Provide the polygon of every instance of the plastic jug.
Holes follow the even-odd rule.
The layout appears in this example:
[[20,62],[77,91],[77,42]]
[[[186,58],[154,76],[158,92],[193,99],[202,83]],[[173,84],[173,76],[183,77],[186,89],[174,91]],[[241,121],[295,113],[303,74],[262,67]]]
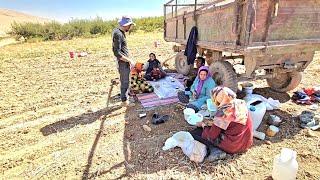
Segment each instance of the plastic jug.
[[275,180],[292,180],[296,179],[296,175],[298,170],[298,164],[296,160],[296,152],[292,150],[287,148],[283,148],[281,151],[281,153],[275,156],[273,164],[272,178]]
[[247,104],[249,111],[250,115],[251,115],[253,127],[253,130],[256,130],[259,126],[261,123],[266,112],[266,107],[264,102],[257,100],[253,100],[255,99],[248,101]]

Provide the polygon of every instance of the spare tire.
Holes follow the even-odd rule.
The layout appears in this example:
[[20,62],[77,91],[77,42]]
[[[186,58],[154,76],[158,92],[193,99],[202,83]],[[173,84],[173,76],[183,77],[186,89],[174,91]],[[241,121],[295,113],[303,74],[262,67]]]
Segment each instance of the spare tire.
[[271,88],[272,89],[278,92],[286,92],[295,89],[300,83],[302,79],[302,73],[300,72],[295,71],[295,72],[280,73],[274,78],[267,78],[267,83]]
[[209,68],[211,73],[212,73],[212,77],[215,81],[217,85],[228,87],[235,92],[237,92],[238,85],[237,84],[237,77],[236,73],[233,68],[233,67],[229,62],[225,61],[216,61],[211,64]]
[[184,54],[184,53],[185,52],[181,51],[178,53],[177,54],[175,58],[175,65],[177,72],[184,75],[188,75],[190,71],[193,66],[193,64],[189,65],[188,66],[187,58]]

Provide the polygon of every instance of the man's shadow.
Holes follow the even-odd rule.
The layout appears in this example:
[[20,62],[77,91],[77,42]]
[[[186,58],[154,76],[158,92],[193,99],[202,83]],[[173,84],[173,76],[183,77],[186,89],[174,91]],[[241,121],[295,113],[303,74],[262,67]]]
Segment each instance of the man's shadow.
[[82,114],[78,116],[68,118],[45,126],[40,129],[40,130],[45,137],[54,133],[62,132],[63,131],[68,130],[78,125],[83,125],[90,124],[94,122],[98,119],[103,115],[106,115],[112,112],[121,108],[121,106],[114,106],[112,107],[103,109],[96,112],[90,112]]

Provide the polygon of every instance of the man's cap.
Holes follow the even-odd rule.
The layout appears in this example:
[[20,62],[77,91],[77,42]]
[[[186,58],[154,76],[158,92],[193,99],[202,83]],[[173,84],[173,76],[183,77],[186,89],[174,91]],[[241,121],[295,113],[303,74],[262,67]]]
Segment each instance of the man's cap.
[[120,26],[124,26],[135,25],[133,26],[137,25],[131,20],[133,19],[127,16],[123,16],[118,22]]

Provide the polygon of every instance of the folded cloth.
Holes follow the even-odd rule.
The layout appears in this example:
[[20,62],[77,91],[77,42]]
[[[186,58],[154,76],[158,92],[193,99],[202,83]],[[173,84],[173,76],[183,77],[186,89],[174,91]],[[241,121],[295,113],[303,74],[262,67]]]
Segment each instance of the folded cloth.
[[293,101],[298,104],[302,104],[311,105],[312,103],[312,98],[308,96],[306,92],[304,91],[297,91],[293,93],[292,99]]
[[320,98],[320,91],[315,91],[313,95]]
[[303,88],[303,91],[309,96],[313,95],[315,92],[314,88]]
[[295,99],[304,100],[308,100],[311,98],[309,97],[308,96],[304,91],[298,91],[294,92],[293,98],[294,97]]

